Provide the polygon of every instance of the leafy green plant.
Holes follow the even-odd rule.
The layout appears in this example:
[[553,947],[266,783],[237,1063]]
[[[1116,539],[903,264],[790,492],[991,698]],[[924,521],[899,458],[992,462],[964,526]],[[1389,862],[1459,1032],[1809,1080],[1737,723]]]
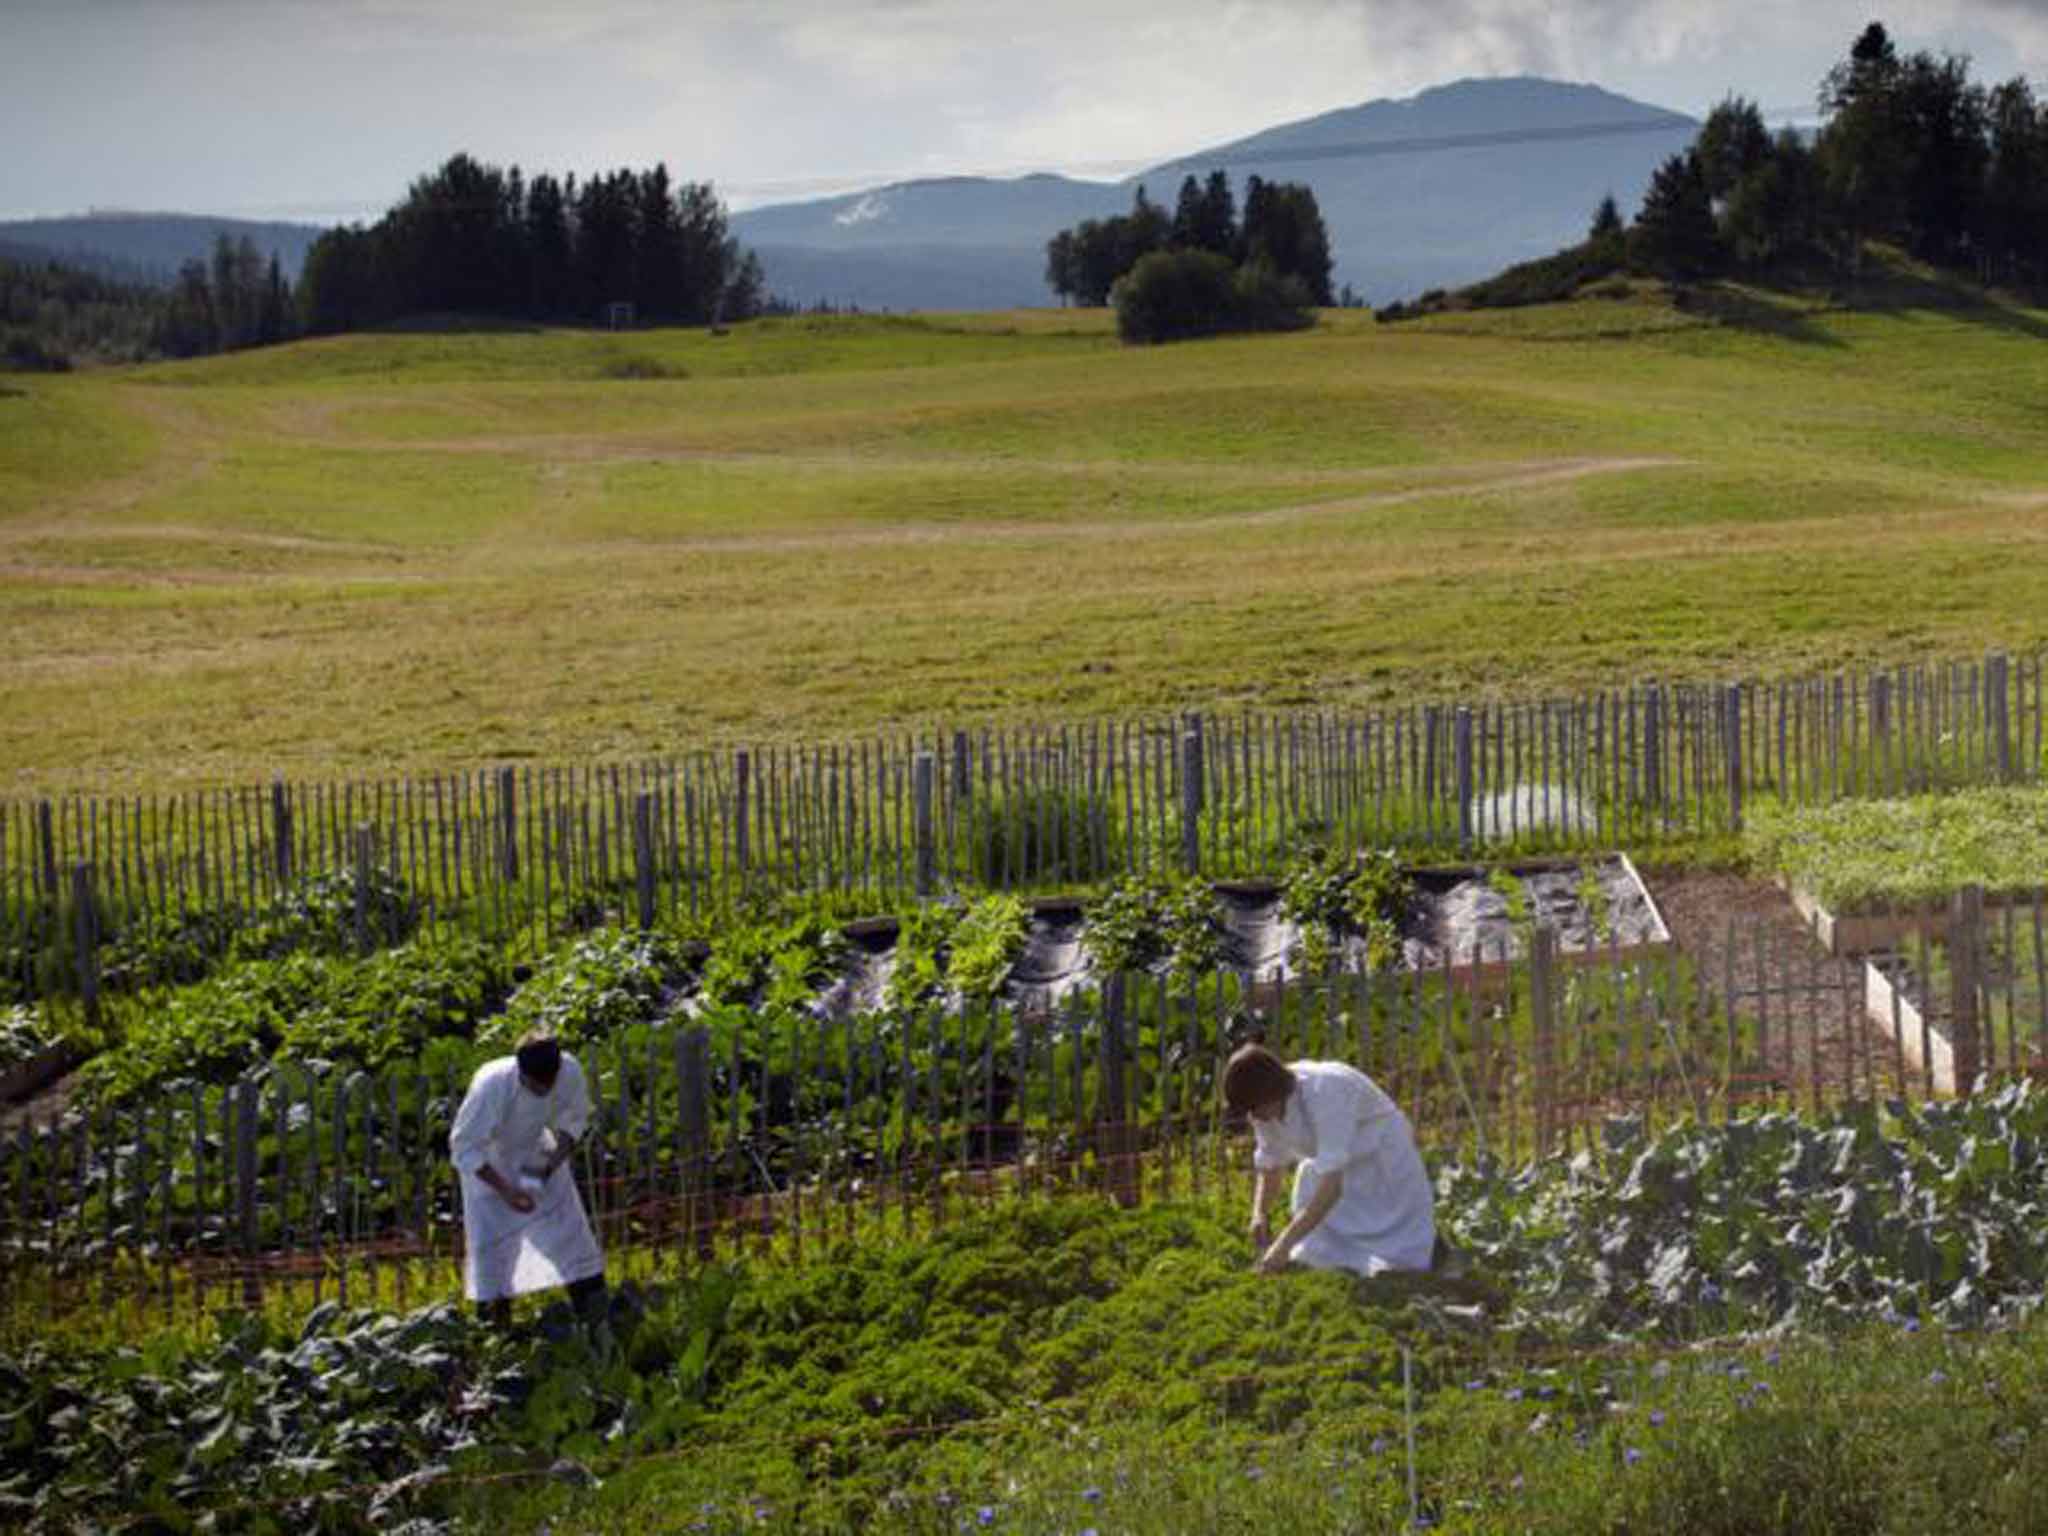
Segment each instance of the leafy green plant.
[[887,1000],[892,1009],[905,1010],[926,1006],[941,998],[954,936],[964,916],[964,907],[948,902],[921,906],[901,920],[886,989]]
[[808,1001],[836,973],[846,954],[847,942],[837,928],[813,912],[779,923],[748,923],[728,929],[714,941],[701,978],[704,1000],[713,1004],[796,1006]]
[[1185,982],[1217,970],[1223,960],[1223,935],[1215,892],[1199,881],[1141,873],[1118,882],[1103,898],[1088,905],[1082,940],[1098,973],[1107,975],[1164,969],[1176,982]]
[[997,892],[979,899],[968,908],[953,931],[947,982],[969,1002],[987,1001],[997,996],[1028,939],[1029,912],[1021,897]]
[[357,966],[330,966],[325,997],[287,1022],[280,1043],[280,1054],[332,1061],[375,1071],[413,1058],[431,1039],[473,1037],[480,1024],[503,1005],[512,984],[502,955],[476,939],[456,938],[431,944],[417,942],[373,955]]
[[150,913],[123,928],[100,952],[101,981],[109,990],[127,991],[149,986],[177,986],[201,980],[229,953],[234,943],[238,921],[234,913],[212,907],[179,913],[164,911]]
[[512,997],[505,1009],[477,1034],[480,1045],[508,1049],[531,1028],[548,1028],[567,1046],[587,1044],[653,1018],[671,990],[689,974],[690,965],[682,943],[665,933],[609,928],[584,936],[545,963]]
[[39,1009],[31,1005],[15,1005],[0,1009],[0,1073],[31,1060],[56,1043],[56,1038],[49,1030]]
[[1412,886],[1392,849],[1354,853],[1341,848],[1308,847],[1291,860],[1282,880],[1281,901],[1283,914],[1301,929],[1300,959],[1305,970],[1318,971],[1330,965],[1342,936],[1355,933],[1366,941],[1368,961],[1375,969],[1391,964],[1400,952],[1400,932],[1414,894]]
[[298,1017],[322,1006],[333,983],[324,957],[292,953],[279,959],[247,962],[223,969],[197,985],[172,992],[146,995],[119,1045],[87,1062],[81,1073],[88,1095],[118,1103],[161,1084],[187,1080],[227,1083],[275,1053]]

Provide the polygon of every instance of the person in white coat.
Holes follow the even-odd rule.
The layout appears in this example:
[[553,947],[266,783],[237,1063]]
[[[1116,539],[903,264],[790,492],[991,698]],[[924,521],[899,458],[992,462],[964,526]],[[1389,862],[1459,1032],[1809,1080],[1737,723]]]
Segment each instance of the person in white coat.
[[[1285,1064],[1261,1045],[1248,1045],[1235,1052],[1226,1065],[1221,1087],[1230,1110],[1249,1116],[1255,1133],[1255,1181],[1250,1224],[1261,1273],[1277,1273],[1292,1261],[1316,1268],[1342,1268],[1366,1276],[1389,1270],[1429,1271],[1435,1250],[1432,1189],[1407,1118],[1369,1076],[1344,1063],[1305,1060]],[[1291,1218],[1276,1237],[1269,1216],[1287,1168],[1296,1167]]]
[[450,1152],[459,1173],[465,1228],[465,1291],[489,1322],[508,1324],[512,1297],[565,1284],[579,1313],[592,1317],[605,1292],[604,1261],[572,1174],[564,1168],[588,1126],[592,1102],[581,1066],[551,1036],[534,1032],[521,1041],[515,1054],[486,1063],[476,1071],[450,1130]]

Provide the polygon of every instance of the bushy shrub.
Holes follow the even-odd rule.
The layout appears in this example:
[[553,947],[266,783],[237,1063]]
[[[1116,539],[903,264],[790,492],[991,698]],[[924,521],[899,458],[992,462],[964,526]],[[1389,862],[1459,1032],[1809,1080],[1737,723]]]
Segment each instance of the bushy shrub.
[[1127,343],[1156,343],[1230,332],[1300,329],[1315,323],[1308,289],[1296,277],[1282,276],[1261,262],[1235,268],[1225,257],[1202,250],[1168,250],[1145,256],[1116,284],[1112,294],[1117,313],[1119,337]]

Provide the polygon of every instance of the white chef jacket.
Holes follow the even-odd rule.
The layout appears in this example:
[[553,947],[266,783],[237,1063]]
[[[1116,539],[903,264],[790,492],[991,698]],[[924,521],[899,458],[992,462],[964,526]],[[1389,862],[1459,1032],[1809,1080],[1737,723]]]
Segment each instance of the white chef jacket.
[[[584,1074],[573,1056],[564,1053],[556,1079],[547,1094],[535,1094],[521,1082],[516,1057],[495,1059],[478,1069],[456,1115],[450,1135],[450,1154],[460,1174],[466,1243],[465,1290],[471,1301],[491,1301],[562,1285],[603,1274],[603,1258],[569,1166],[563,1165],[539,1186],[522,1176],[526,1167],[543,1165],[554,1153],[557,1137],[581,1138],[591,1117],[591,1100]],[[535,1194],[535,1210],[519,1213],[477,1175],[486,1163],[504,1179]]]
[[1387,1269],[1429,1270],[1434,1252],[1433,1192],[1406,1116],[1368,1076],[1343,1062],[1298,1061],[1288,1064],[1297,1084],[1278,1120],[1254,1121],[1254,1166],[1262,1171],[1299,1164],[1291,1205],[1297,1214],[1306,1206],[1320,1177],[1341,1172],[1344,1186],[1336,1204],[1296,1248],[1292,1258],[1312,1267],[1348,1269],[1367,1276]]

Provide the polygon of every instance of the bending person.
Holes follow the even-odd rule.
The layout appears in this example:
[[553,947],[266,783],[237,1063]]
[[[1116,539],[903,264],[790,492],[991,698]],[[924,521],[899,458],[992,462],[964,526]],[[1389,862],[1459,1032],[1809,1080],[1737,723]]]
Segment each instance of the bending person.
[[579,1313],[590,1318],[605,1294],[604,1261],[572,1174],[561,1171],[587,1128],[592,1104],[583,1071],[551,1035],[535,1031],[521,1040],[515,1055],[492,1060],[476,1070],[449,1134],[451,1155],[460,1175],[466,1245],[465,1291],[488,1320],[501,1326],[509,1323],[511,1297],[564,1285]]
[[[1343,1268],[1366,1276],[1390,1269],[1428,1271],[1434,1253],[1433,1193],[1406,1116],[1368,1076],[1347,1064],[1315,1061],[1282,1062],[1262,1046],[1248,1045],[1232,1054],[1221,1083],[1228,1108],[1251,1117],[1256,1140],[1251,1232],[1261,1273],[1277,1273],[1291,1261],[1317,1268]],[[1290,1219],[1276,1237],[1268,1215],[1288,1167],[1297,1167]]]

